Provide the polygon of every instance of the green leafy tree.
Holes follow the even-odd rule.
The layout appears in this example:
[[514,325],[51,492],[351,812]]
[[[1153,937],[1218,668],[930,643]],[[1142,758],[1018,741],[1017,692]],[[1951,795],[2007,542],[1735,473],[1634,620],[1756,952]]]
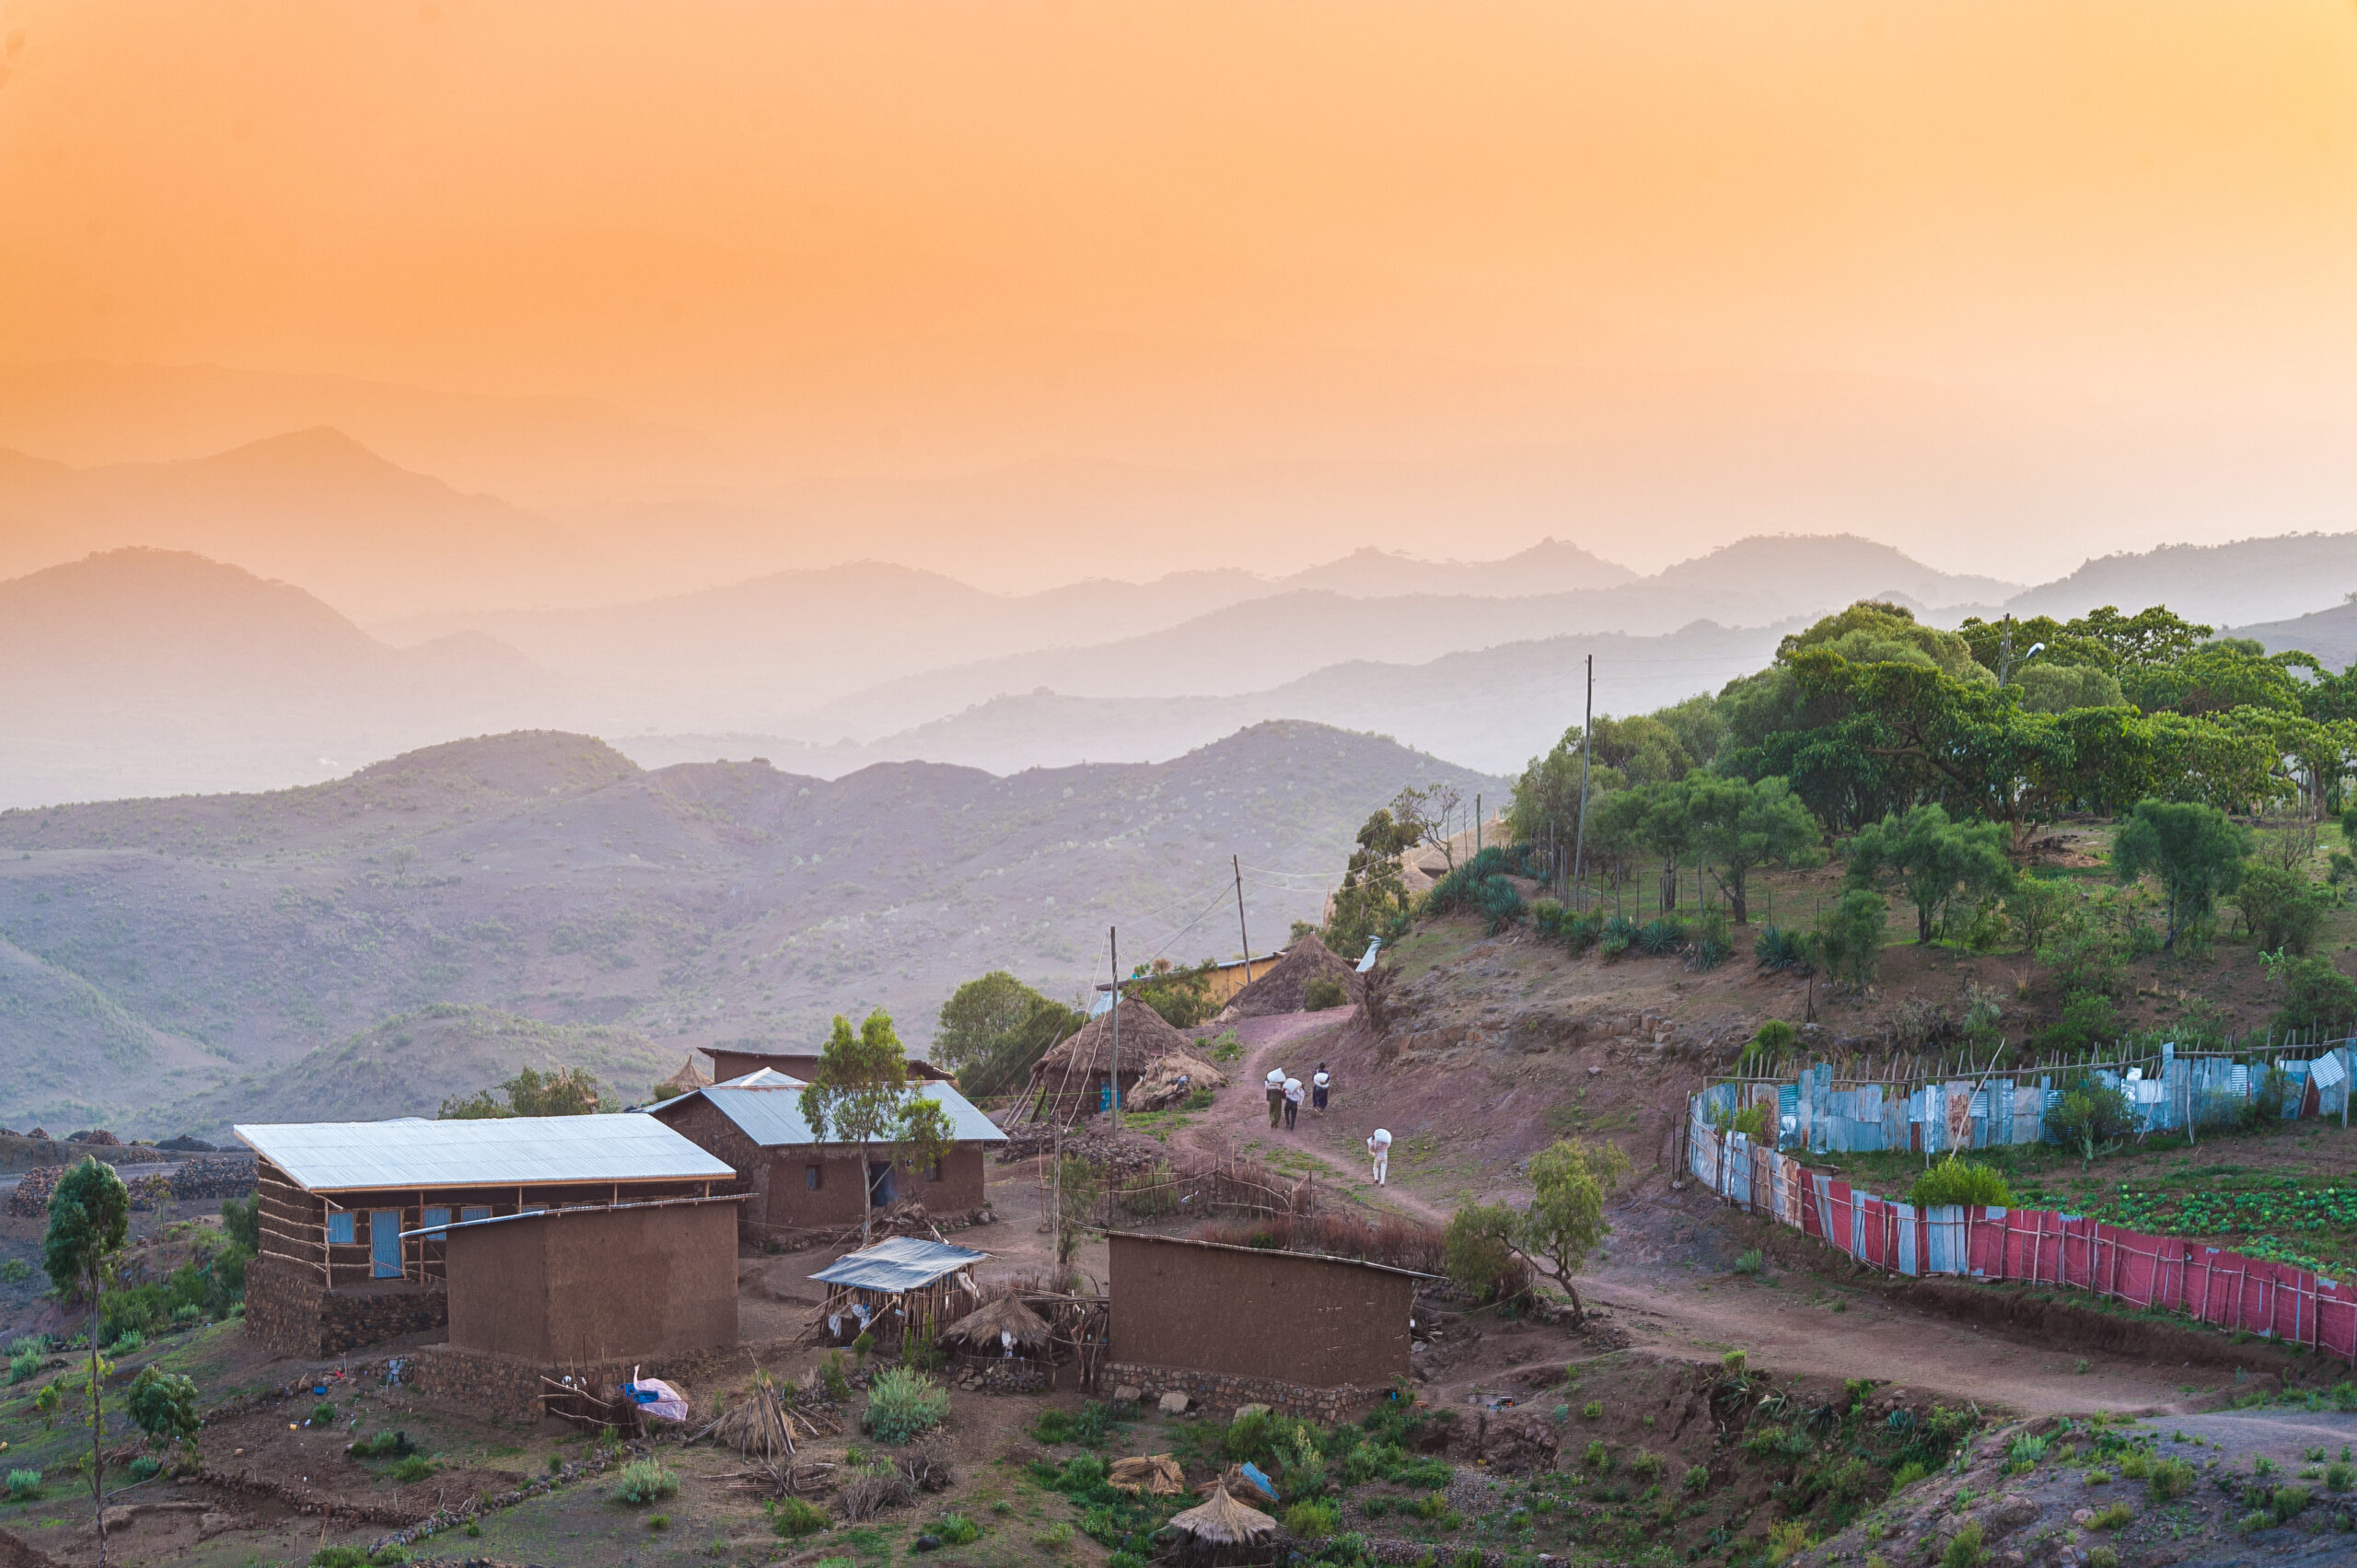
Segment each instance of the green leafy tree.
[[1374,812],[1359,830],[1341,884],[1337,889],[1326,940],[1337,951],[1362,950],[1369,937],[1386,933],[1408,911],[1409,901],[1402,868],[1402,855],[1421,842],[1427,830],[1422,819],[1403,819],[1388,807]]
[[1525,1217],[1507,1205],[1468,1203],[1457,1208],[1444,1231],[1444,1263],[1451,1278],[1484,1301],[1501,1299],[1516,1292],[1522,1276],[1519,1249],[1526,1229]]
[[1023,1083],[1034,1065],[1051,1048],[1086,1024],[1085,1016],[1076,1009],[1033,991],[1026,1011],[1017,1021],[987,1041],[981,1053],[958,1069],[958,1086],[970,1098],[1003,1093]]
[[1175,966],[1167,958],[1157,958],[1149,965],[1137,966],[1123,987],[1123,995],[1144,1002],[1175,1028],[1187,1029],[1207,1021],[1216,1011],[1210,990],[1217,963],[1207,958],[1192,968]]
[[2007,892],[2014,877],[2003,853],[2002,830],[1992,823],[1953,823],[1945,809],[1935,804],[1920,807],[1901,818],[1889,818],[1861,831],[1850,845],[1848,881],[1852,888],[1871,889],[1884,877],[1895,878],[1918,908],[1918,944],[1929,942],[1956,898]]
[[1654,784],[1639,792],[1644,807],[1636,830],[1641,843],[1661,858],[1660,905],[1665,912],[1678,907],[1678,867],[1695,845],[1696,825],[1688,791],[1677,784]]
[[2036,953],[2078,902],[2078,896],[2065,882],[2021,875],[2003,900],[2004,912],[2014,932],[2021,936],[2026,950]]
[[2112,848],[2114,876],[2124,884],[2152,873],[2161,884],[2167,909],[2165,947],[2172,947],[2188,924],[2209,916],[2219,895],[2232,892],[2241,883],[2249,835],[2213,806],[2147,799],[2137,804],[2133,816],[2118,830]]
[[129,1388],[127,1403],[132,1419],[148,1436],[151,1446],[161,1448],[177,1442],[192,1441],[202,1425],[197,1408],[198,1389],[192,1379],[151,1365],[143,1368]]
[[877,1193],[876,1145],[886,1144],[894,1161],[922,1167],[942,1158],[953,1142],[954,1129],[944,1109],[908,1080],[907,1057],[888,1014],[877,1008],[854,1031],[845,1017],[837,1015],[810,1083],[799,1096],[801,1113],[817,1139],[857,1145],[861,1152],[867,1200],[862,1211],[862,1240],[866,1242]]
[[1456,786],[1439,781],[1422,787],[1404,786],[1383,814],[1393,835],[1405,835],[1392,854],[1394,858],[1421,842],[1439,850],[1449,866],[1454,868],[1453,830],[1461,813],[1463,795]]
[[1878,974],[1879,956],[1887,924],[1887,910],[1882,896],[1867,889],[1846,889],[1836,902],[1821,911],[1808,938],[1809,958],[1831,976],[1862,990],[1871,985]]
[[[470,1097],[445,1099],[437,1115],[443,1120],[586,1115],[600,1111],[603,1097],[597,1078],[585,1068],[562,1067],[545,1074],[528,1065],[493,1090],[482,1090]],[[504,1103],[495,1094],[506,1096]]]
[[995,970],[960,985],[942,1006],[929,1056],[941,1065],[957,1072],[985,1057],[997,1043],[1030,1017],[1044,995],[1006,970]]
[[128,1190],[111,1167],[93,1157],[87,1157],[60,1179],[52,1195],[44,1249],[44,1268],[61,1296],[80,1295],[88,1310],[90,1362],[85,1396],[86,1418],[92,1438],[90,1472],[99,1564],[106,1562],[107,1549],[103,1498],[104,1380],[99,1351],[102,1297],[127,1237],[129,1219]]
[[2183,657],[2213,633],[2213,627],[2189,622],[2161,606],[2150,607],[2131,617],[2122,615],[2115,607],[2106,606],[2066,623],[2066,633],[2092,641],[2106,648],[2114,668],[2168,664]]
[[1630,1170],[1626,1155],[1615,1145],[1560,1140],[1533,1159],[1529,1170],[1535,1191],[1516,1245],[1527,1260],[1565,1291],[1572,1300],[1575,1318],[1584,1319],[1584,1304],[1572,1278],[1610,1228],[1604,1216],[1605,1202]]
[[1747,924],[1747,877],[1750,870],[1766,865],[1802,865],[1818,861],[1819,825],[1782,777],[1768,777],[1754,782],[1697,774],[1684,784],[1695,846],[1728,899],[1734,923]]

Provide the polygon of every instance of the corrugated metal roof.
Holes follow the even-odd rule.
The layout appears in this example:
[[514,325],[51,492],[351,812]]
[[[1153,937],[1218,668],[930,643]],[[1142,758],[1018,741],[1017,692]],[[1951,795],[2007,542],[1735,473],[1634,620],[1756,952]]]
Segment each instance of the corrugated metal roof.
[[[817,1143],[802,1115],[800,1092],[770,1087],[739,1087],[714,1086],[691,1092],[703,1097],[758,1144],[768,1148]],[[935,1081],[915,1086],[918,1093],[941,1104],[950,1118],[956,1141],[1004,1142],[1007,1134],[947,1083]]]
[[840,1259],[810,1279],[832,1284],[891,1293],[919,1288],[952,1272],[986,1259],[987,1253],[918,1237],[895,1237]]
[[806,1081],[774,1070],[763,1067],[710,1086],[726,1087],[786,1088],[799,1089],[807,1086]]
[[600,1181],[734,1179],[734,1169],[656,1120],[641,1113],[560,1117],[238,1125],[235,1134],[308,1189],[315,1191]]

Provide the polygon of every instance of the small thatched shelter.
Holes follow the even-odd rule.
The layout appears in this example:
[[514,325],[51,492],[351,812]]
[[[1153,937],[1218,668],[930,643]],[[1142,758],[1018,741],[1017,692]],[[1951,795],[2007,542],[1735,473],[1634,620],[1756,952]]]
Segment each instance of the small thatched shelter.
[[942,1342],[970,1353],[1002,1357],[1010,1353],[1039,1358],[1049,1354],[1052,1347],[1052,1330],[1048,1323],[1013,1294],[998,1296],[950,1325],[940,1336]]
[[1184,1102],[1197,1089],[1217,1089],[1227,1085],[1226,1075],[1199,1054],[1173,1054],[1160,1057],[1147,1064],[1145,1072],[1124,1098],[1124,1109],[1144,1112],[1161,1109]]
[[1184,1472],[1172,1455],[1165,1454],[1120,1458],[1113,1463],[1108,1476],[1109,1484],[1116,1489],[1136,1494],[1155,1496],[1178,1496],[1185,1492]]
[[1205,1503],[1174,1516],[1167,1527],[1176,1536],[1182,1554],[1188,1562],[1211,1562],[1256,1560],[1275,1543],[1280,1529],[1275,1519],[1235,1500],[1222,1482]]
[[1062,1124],[1110,1107],[1113,1064],[1113,1020],[1118,1010],[1120,1089],[1124,1108],[1131,1104],[1131,1092],[1152,1062],[1173,1054],[1194,1055],[1198,1048],[1144,1002],[1127,996],[1047,1052],[1032,1069],[1027,1100],[1032,1119]]
[[654,1086],[654,1096],[658,1101],[672,1098],[712,1085],[715,1080],[700,1071],[691,1053],[686,1057],[682,1066],[670,1076]]
[[1304,935],[1286,948],[1275,967],[1241,990],[1220,1014],[1217,1022],[1306,1011],[1306,989],[1313,979],[1325,974],[1340,981],[1353,999],[1359,994],[1353,966],[1329,951],[1315,935]]

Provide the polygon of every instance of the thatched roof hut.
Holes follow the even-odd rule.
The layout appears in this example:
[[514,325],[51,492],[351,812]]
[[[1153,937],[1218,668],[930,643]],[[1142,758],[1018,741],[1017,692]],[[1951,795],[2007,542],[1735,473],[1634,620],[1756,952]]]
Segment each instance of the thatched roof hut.
[[1238,993],[1218,1017],[1220,1021],[1306,1011],[1309,981],[1321,975],[1330,976],[1342,983],[1354,1000],[1358,992],[1353,966],[1329,951],[1315,935],[1304,935],[1288,947],[1276,965]]
[[702,1072],[696,1064],[693,1054],[690,1053],[685,1059],[681,1067],[671,1075],[653,1086],[656,1099],[668,1099],[712,1085],[714,1080]]
[[941,1340],[976,1353],[996,1354],[1005,1351],[1009,1338],[1016,1352],[1029,1355],[1045,1355],[1051,1348],[1052,1337],[1050,1325],[1013,1294],[996,1297],[950,1325],[940,1336]]
[[[1033,1117],[1060,1122],[1070,1117],[1096,1113],[1111,1080],[1114,1009],[1108,1009],[1043,1055],[1032,1070],[1028,1092]],[[1171,1054],[1198,1055],[1199,1048],[1143,1001],[1127,996],[1119,1003],[1120,1074],[1124,1101],[1151,1062]]]
[[1222,1482],[1204,1504],[1174,1516],[1167,1525],[1188,1554],[1199,1561],[1270,1546],[1276,1539],[1279,1527],[1275,1519],[1235,1500]]

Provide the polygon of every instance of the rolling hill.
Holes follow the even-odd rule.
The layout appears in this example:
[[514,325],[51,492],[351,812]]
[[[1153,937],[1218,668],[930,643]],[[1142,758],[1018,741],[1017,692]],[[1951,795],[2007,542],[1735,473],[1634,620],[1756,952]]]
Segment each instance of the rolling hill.
[[[336,1102],[333,1074],[273,1077],[272,1072],[435,1004],[488,1007],[554,1025],[620,1027],[655,1042],[656,1063],[718,1038],[810,1041],[831,1015],[887,1006],[916,1046],[954,985],[990,968],[1008,967],[1057,994],[1076,994],[1102,970],[1105,927],[1120,924],[1125,958],[1193,958],[1231,950],[1233,903],[1219,904],[1232,853],[1254,869],[1248,904],[1256,943],[1275,947],[1293,918],[1313,916],[1361,821],[1405,784],[1445,780],[1494,794],[1502,783],[1374,737],[1304,724],[1262,724],[1167,762],[1030,770],[1009,777],[929,763],[876,765],[830,782],[754,762],[643,769],[595,738],[549,732],[508,734],[413,751],[331,783],[270,793],[132,800],[0,814],[0,1122],[103,1115],[122,1131],[179,1132],[188,1105],[233,1115],[238,1078],[318,1110],[375,1115],[360,1089]],[[419,1097],[482,1086],[450,1073],[385,1079]],[[493,1068],[453,1046],[448,1060]]]
[[2357,533],[2306,533],[2249,539],[2214,545],[2167,545],[2142,552],[2125,552],[2091,560],[2068,575],[2026,590],[2004,603],[2015,614],[2076,615],[2107,603],[2127,611],[2162,603],[2188,618],[2223,629],[2253,623],[2270,624],[2337,605],[2357,587]]

